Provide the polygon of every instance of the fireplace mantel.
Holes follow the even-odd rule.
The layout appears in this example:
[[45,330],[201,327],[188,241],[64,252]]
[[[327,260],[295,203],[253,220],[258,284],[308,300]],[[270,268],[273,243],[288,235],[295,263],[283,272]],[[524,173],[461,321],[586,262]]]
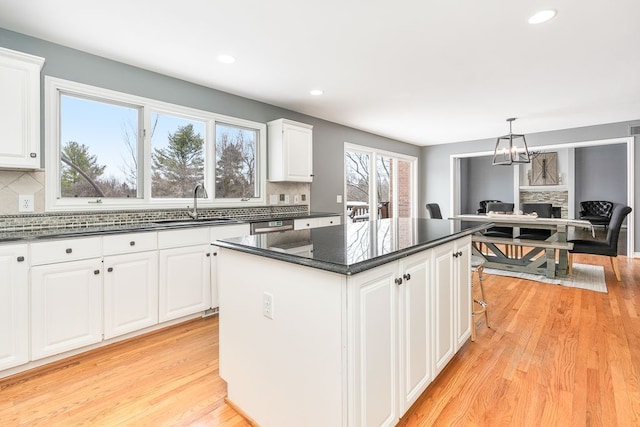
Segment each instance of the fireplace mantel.
[[552,191],[557,191],[561,192],[568,191],[568,187],[565,185],[541,185],[539,186],[520,186],[520,191],[543,191],[547,192]]

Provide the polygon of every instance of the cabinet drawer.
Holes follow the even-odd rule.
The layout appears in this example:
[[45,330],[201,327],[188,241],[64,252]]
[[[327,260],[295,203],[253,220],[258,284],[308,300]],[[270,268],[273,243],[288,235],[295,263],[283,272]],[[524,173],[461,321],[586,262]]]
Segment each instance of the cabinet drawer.
[[102,254],[101,237],[91,237],[87,238],[80,238],[59,240],[43,242],[31,243],[31,265],[37,265],[71,261],[85,259],[101,257]]
[[176,247],[180,247],[211,243],[209,231],[207,228],[195,227],[191,228],[184,228],[177,230],[162,231],[158,233],[158,248],[161,249]]
[[318,226],[321,227],[337,225],[341,225],[341,217],[339,216],[333,216],[329,217],[325,217],[317,218],[318,220]]
[[294,220],[294,228],[295,230],[299,230],[315,228],[319,226],[319,223],[318,218],[307,218],[303,219],[298,219]]
[[148,251],[157,249],[157,233],[153,232],[146,232],[144,233],[130,233],[103,237],[103,251],[104,255],[113,255],[130,253]]
[[212,242],[218,239],[222,239],[226,238],[246,236],[250,234],[250,224],[234,224],[230,225],[217,226],[211,227],[211,242]]

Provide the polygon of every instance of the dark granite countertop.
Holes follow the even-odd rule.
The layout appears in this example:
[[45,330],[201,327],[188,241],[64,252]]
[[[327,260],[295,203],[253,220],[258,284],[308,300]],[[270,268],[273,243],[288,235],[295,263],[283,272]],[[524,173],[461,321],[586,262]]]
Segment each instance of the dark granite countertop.
[[181,219],[158,220],[153,222],[118,224],[89,224],[81,226],[30,228],[4,230],[0,228],[0,243],[13,243],[34,241],[48,239],[97,236],[113,234],[156,231],[182,228],[225,225],[248,223],[273,219],[285,219],[308,218],[332,216],[342,216],[338,213],[313,212],[303,215],[286,214],[274,216],[243,217],[229,218],[204,218],[196,220],[187,218]]
[[450,220],[401,218],[351,223],[307,230],[290,231],[224,239],[214,242],[217,246],[346,275],[352,275],[425,250],[487,228],[491,223],[473,223]]

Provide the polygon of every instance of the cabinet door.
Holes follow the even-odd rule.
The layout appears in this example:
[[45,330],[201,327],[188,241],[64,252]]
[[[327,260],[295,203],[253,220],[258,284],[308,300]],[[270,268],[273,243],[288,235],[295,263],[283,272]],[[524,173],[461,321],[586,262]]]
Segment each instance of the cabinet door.
[[394,426],[398,419],[397,396],[398,385],[397,304],[398,286],[394,281],[398,276],[398,264],[394,262],[354,276],[350,285],[352,305],[353,327],[349,329],[353,335],[354,357],[354,382],[355,396],[354,421],[349,425],[368,426]]
[[26,261],[27,245],[13,245],[4,247],[0,246],[0,370],[5,369],[28,362],[28,315],[29,311],[28,304],[28,265]]
[[98,259],[70,262],[32,267],[31,276],[32,360],[38,359],[99,342],[102,338],[102,289],[101,268],[103,263]]
[[[250,234],[250,224],[234,224],[232,225],[227,225],[211,227],[211,236],[210,241],[213,242],[218,239],[234,237],[246,236]],[[211,264],[211,307],[214,308],[219,307],[217,261],[218,247],[214,245],[211,249],[212,250],[212,254],[210,262]]]
[[104,257],[104,335],[106,339],[154,325],[158,323],[158,274],[157,251]]
[[467,340],[471,335],[471,315],[472,307],[471,284],[471,266],[470,262],[471,258],[471,241],[469,237],[456,240],[455,250],[458,255],[455,259],[454,263],[455,269],[455,305],[456,311],[455,316],[456,322],[456,350],[460,348]]
[[211,307],[210,260],[212,250],[211,245],[200,245],[196,246],[159,250],[159,321],[162,322],[178,318],[206,310]]
[[286,176],[286,180],[291,181],[304,182],[308,182],[312,181],[312,130],[307,128],[291,125],[285,123],[283,127],[284,151],[284,157]]
[[453,266],[454,262],[454,244],[451,242],[435,247],[432,251],[432,265],[433,270],[432,289],[433,295],[432,299],[433,321],[434,350],[433,377],[435,378],[437,375],[446,365],[453,356],[455,351],[454,328],[454,288],[453,284],[454,276]]
[[400,413],[404,413],[413,404],[426,388],[432,379],[431,359],[432,361],[431,341],[432,335],[431,331],[430,252],[423,252],[407,258],[400,262],[400,272],[404,281],[399,287],[399,337],[400,347],[399,351],[400,381]]
[[0,103],[0,128],[2,128],[2,136],[0,140],[0,167],[36,169],[40,167],[40,72],[44,59],[6,49],[0,48]]

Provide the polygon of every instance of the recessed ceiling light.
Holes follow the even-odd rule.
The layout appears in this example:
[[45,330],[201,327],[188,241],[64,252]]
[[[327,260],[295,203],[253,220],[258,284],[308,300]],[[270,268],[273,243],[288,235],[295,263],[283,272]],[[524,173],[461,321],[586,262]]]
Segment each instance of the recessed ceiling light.
[[314,89],[310,91],[310,94],[314,96],[319,96],[323,94],[323,91],[319,89]]
[[549,21],[550,20],[557,14],[556,10],[548,9],[550,10],[543,10],[539,11],[533,15],[528,19],[528,23],[531,24],[538,24]]
[[227,64],[230,64],[235,62],[235,58],[232,56],[223,54],[218,56],[217,59],[219,62]]

